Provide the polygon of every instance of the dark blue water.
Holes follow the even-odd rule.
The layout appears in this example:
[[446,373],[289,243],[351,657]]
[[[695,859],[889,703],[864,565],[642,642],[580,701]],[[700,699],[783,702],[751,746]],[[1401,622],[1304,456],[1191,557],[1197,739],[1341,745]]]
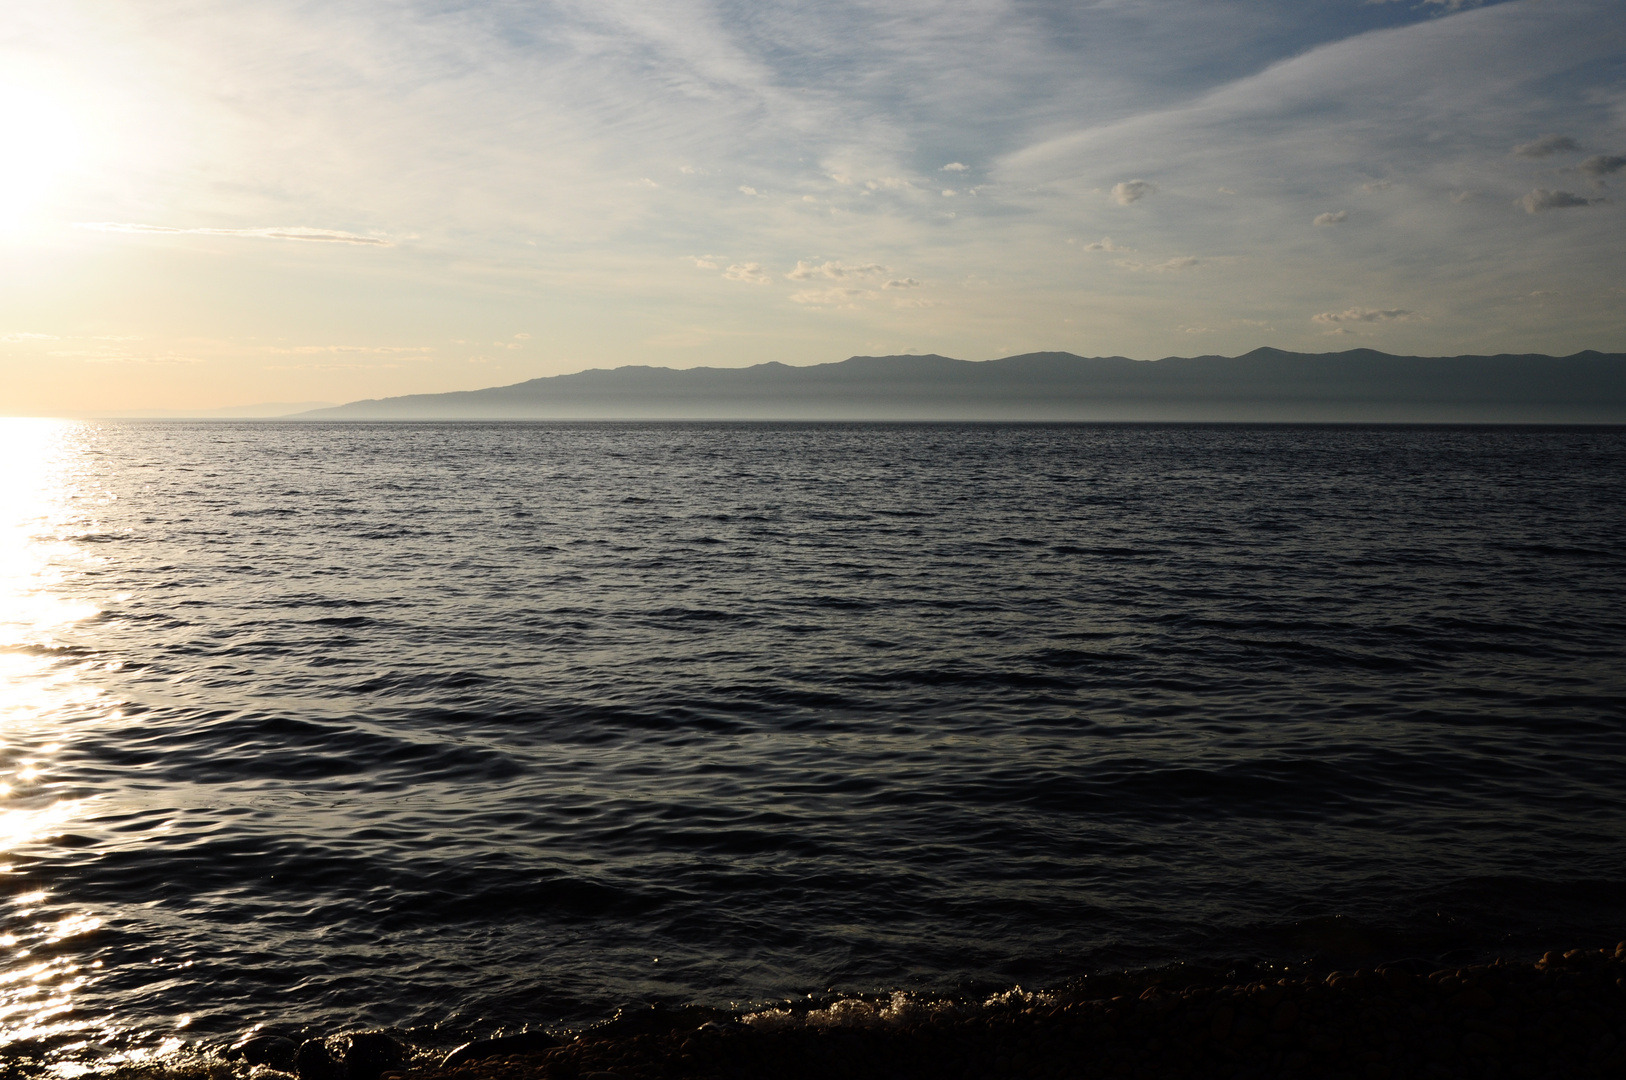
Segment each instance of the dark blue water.
[[0,1038],[25,1052],[92,1065],[217,1043],[252,1027],[398,1025],[426,1043],[504,1026],[590,1021],[634,1001],[741,1004],[813,992],[1044,986],[1093,969],[1168,963],[1479,953],[1617,940],[1626,918],[1626,429],[1100,426],[59,424],[8,422],[0,564],[0,732],[7,903],[0,980]]

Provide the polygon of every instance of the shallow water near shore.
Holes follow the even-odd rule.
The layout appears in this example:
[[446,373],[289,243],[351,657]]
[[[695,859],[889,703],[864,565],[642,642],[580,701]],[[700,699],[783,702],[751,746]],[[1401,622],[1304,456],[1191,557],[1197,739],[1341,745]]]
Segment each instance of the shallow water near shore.
[[834,992],[976,993],[1126,967],[1472,955],[1619,940],[1626,903],[1626,429],[1080,425],[5,423],[0,533],[0,758],[5,875],[0,1044],[68,1072],[222,1043],[259,1024],[295,1031],[395,1026],[440,1045],[502,1028],[587,1023],[636,1002],[728,1006]]

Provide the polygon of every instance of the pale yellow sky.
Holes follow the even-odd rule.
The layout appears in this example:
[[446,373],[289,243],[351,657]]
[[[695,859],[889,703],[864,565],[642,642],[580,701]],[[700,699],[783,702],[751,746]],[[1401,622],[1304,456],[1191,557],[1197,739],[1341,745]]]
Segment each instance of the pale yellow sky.
[[1248,3],[762,3],[748,13],[708,0],[433,4],[345,0],[325,5],[60,2],[6,5],[0,48],[0,413],[65,414],[323,401],[476,388],[600,366],[831,362],[856,353],[931,351],[973,360],[1043,349],[1140,357],[1365,346],[1405,353],[1626,351],[1626,270],[1619,189],[1626,180],[1626,22],[1603,0],[1516,0],[1495,4]]

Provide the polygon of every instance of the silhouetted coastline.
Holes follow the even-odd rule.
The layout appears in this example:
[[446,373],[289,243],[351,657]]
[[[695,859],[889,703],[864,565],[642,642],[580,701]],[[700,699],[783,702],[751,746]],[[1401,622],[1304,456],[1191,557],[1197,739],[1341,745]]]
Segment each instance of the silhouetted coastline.
[[636,366],[589,370],[487,389],[362,401],[298,414],[300,420],[568,419],[771,420],[950,420],[1166,422],[1411,423],[1626,423],[1626,355],[1587,351],[1562,358],[1536,354],[1440,357],[1398,356],[1365,349],[1316,355],[1261,348],[1241,356],[1170,357],[1150,362],[1047,351],[975,363],[937,355],[856,356],[840,362],[795,367],[773,362],[742,368],[668,368]]

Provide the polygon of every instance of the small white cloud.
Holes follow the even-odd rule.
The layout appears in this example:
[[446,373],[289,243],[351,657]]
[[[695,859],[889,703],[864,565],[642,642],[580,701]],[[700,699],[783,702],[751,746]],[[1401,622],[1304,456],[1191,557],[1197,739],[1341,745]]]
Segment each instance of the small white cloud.
[[1312,321],[1319,324],[1332,325],[1351,323],[1372,323],[1390,321],[1407,321],[1417,318],[1417,313],[1407,309],[1385,309],[1351,308],[1341,312],[1324,312],[1312,316]]
[[660,188],[659,184],[650,178],[644,177],[638,182],[643,186],[650,188]]
[[1100,240],[1085,244],[1083,250],[1088,251],[1123,252],[1132,252],[1133,248],[1120,245],[1115,243],[1110,236],[1103,236]]
[[697,269],[716,269],[720,266],[718,261],[722,256],[703,255],[703,256],[694,257],[694,264]]
[[740,185],[738,189],[740,192],[748,196],[755,197],[760,197],[760,193],[753,187],[744,185]]
[[889,280],[883,284],[882,288],[890,290],[903,289],[911,289],[918,288],[921,284],[918,280],[910,277]]
[[1557,191],[1537,188],[1528,193],[1519,201],[1527,213],[1534,214],[1548,210],[1591,205],[1593,200],[1562,190]]
[[1313,220],[1313,224],[1317,226],[1330,226],[1342,223],[1347,220],[1347,212],[1342,210],[1335,212],[1327,212],[1317,215]]
[[930,308],[938,306],[938,301],[917,297],[895,298],[894,306],[898,308],[908,308],[917,309]]
[[940,171],[955,172],[964,172],[968,170],[968,166],[959,162],[952,162],[941,167]]
[[1579,152],[1582,148],[1572,137],[1553,134],[1545,134],[1530,142],[1515,146],[1512,152],[1515,156],[1528,159],[1544,158],[1560,152]]
[[1373,192],[1390,189],[1393,185],[1393,182],[1386,179],[1365,182],[1361,186],[1364,191]]
[[752,262],[743,264],[732,264],[722,273],[725,279],[736,281],[760,284],[766,284],[770,280],[759,263]]
[[827,261],[818,265],[800,259],[794,268],[785,275],[788,280],[802,281],[818,279],[840,280],[854,277],[863,278],[879,276],[888,272],[888,268],[878,264],[849,265],[834,261]]
[[527,332],[520,332],[512,336],[517,340],[528,340],[533,336]]
[[1110,194],[1121,205],[1129,205],[1142,199],[1158,191],[1156,184],[1142,180],[1137,179],[1118,183],[1112,187]]
[[954,197],[959,193],[953,189],[944,189],[941,194],[945,197]]
[[693,166],[687,165],[680,165],[678,169],[679,174],[691,175],[695,174],[696,170]]

